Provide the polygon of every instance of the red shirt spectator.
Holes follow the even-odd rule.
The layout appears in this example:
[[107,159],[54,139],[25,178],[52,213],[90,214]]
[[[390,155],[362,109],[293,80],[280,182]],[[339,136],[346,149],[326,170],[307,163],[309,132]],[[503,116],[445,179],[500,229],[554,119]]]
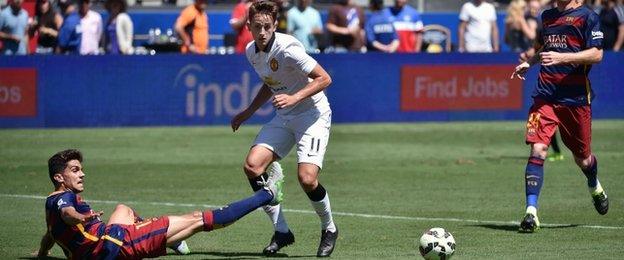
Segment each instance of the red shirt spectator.
[[251,5],[251,1],[246,0],[242,0],[234,7],[231,18],[229,22],[232,28],[236,33],[237,37],[236,38],[235,53],[245,53],[246,45],[253,40],[251,33],[247,27],[247,19],[249,6]]

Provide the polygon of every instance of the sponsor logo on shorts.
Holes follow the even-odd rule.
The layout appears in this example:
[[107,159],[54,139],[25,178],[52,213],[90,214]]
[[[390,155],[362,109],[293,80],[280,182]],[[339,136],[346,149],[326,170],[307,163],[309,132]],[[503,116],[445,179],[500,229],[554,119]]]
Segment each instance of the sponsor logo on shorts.
[[536,134],[538,127],[539,129],[540,123],[540,119],[541,115],[538,113],[531,113],[528,118],[526,128],[527,126],[527,133],[528,135],[532,135]]

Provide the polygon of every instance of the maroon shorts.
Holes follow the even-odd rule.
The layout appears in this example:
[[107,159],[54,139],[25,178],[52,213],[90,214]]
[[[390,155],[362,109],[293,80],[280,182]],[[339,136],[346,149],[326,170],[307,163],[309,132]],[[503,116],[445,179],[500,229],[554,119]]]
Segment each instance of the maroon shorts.
[[561,137],[564,144],[571,150],[575,157],[584,158],[588,158],[591,154],[591,105],[579,106],[569,106],[558,104],[552,104],[540,99],[535,99],[533,105],[530,110],[527,122],[526,141],[527,144],[538,143],[549,145],[552,137],[558,126],[559,128]]
[[151,258],[166,255],[166,250],[167,232],[169,225],[169,219],[166,215],[158,218],[150,218],[132,225],[121,225],[126,231],[125,237],[123,243],[123,247],[117,259],[134,259]]

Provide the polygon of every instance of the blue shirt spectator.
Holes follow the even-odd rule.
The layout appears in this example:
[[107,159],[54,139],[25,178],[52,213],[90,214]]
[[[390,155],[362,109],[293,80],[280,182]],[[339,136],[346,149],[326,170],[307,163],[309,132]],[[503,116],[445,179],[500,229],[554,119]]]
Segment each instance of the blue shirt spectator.
[[387,9],[383,9],[383,0],[370,0],[370,8],[373,12],[365,26],[367,41],[367,46],[369,51],[380,51],[390,53],[392,53],[396,51],[399,45],[398,36],[393,25],[390,11]]
[[2,47],[0,47],[0,53],[4,55],[27,55],[27,50],[26,46],[27,42],[26,36],[28,25],[28,14],[21,6],[22,4],[22,0],[12,0],[9,5],[0,12],[0,39],[2,42]]
[[66,16],[62,25],[59,31],[58,40],[58,46],[60,47],[61,53],[74,54],[79,54],[81,43],[82,33],[80,24],[81,20],[80,16],[77,11],[73,11]]
[[314,34],[322,34],[322,23],[320,14],[317,10],[310,6],[312,1],[313,0],[300,0],[297,6],[290,9],[287,14],[288,32],[291,34],[303,44],[307,53],[316,53],[318,50],[318,42]]

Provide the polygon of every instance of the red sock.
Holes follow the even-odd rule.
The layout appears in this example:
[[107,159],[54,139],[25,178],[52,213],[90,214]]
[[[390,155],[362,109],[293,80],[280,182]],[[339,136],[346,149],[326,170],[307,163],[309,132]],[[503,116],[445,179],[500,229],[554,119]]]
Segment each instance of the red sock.
[[213,215],[212,211],[204,211],[203,213],[202,211],[202,216],[204,224],[203,227],[204,231],[212,231],[213,229]]

